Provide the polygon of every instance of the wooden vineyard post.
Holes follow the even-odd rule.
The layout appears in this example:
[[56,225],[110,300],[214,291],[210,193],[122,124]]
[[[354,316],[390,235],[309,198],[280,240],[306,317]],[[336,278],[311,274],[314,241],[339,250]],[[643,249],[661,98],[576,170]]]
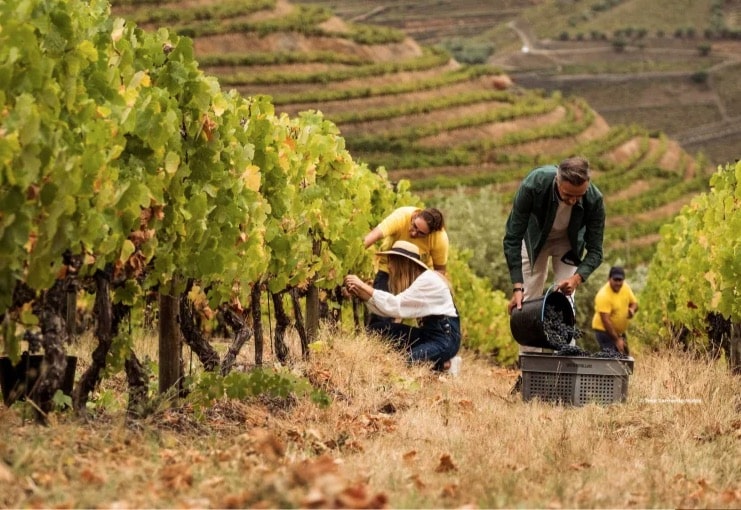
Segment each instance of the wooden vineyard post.
[[[320,314],[319,291],[317,287],[313,283],[308,286],[305,303],[306,311],[306,328],[307,344],[316,340],[318,335]],[[321,241],[314,238],[312,249],[314,256],[318,258],[321,253]]]
[[179,299],[179,294],[175,292],[176,282],[175,277],[170,286],[169,290],[159,292],[159,392],[164,393],[181,381],[181,365],[180,361],[181,345],[180,328],[178,323]]
[[729,364],[732,374],[741,374],[741,323],[736,322],[732,322],[729,343],[730,341],[730,357]]
[[306,313],[306,331],[307,343],[311,343],[317,339],[319,327],[319,289],[312,283],[308,288],[305,301]]

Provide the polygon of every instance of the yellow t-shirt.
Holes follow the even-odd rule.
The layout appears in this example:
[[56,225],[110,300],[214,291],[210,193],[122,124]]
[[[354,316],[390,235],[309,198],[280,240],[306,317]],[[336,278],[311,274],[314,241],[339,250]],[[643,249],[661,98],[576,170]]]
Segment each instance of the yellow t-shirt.
[[[421,259],[426,265],[432,269],[436,266],[443,266],[447,264],[449,244],[448,236],[444,228],[421,238],[412,238],[409,232],[413,214],[421,209],[413,206],[399,207],[383,220],[378,226],[384,236],[379,251],[385,251],[391,248],[395,241],[401,240],[411,242],[419,248]],[[378,262],[378,270],[388,272],[387,256],[380,256]]]
[[599,290],[595,297],[595,311],[592,322],[592,328],[601,331],[605,331],[605,327],[601,318],[600,313],[609,313],[610,319],[614,327],[617,334],[620,335],[627,330],[629,322],[628,313],[630,304],[638,302],[636,297],[626,282],[624,282],[619,292],[614,292],[608,282]]

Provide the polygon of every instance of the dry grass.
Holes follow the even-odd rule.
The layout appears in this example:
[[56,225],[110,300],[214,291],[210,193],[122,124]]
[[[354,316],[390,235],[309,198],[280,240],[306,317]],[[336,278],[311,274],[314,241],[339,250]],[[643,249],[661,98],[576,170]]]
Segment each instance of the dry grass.
[[696,360],[675,352],[637,354],[626,403],[607,406],[566,407],[535,401],[526,403],[509,392],[517,372],[498,368],[466,351],[460,377],[435,374],[424,367],[406,367],[401,358],[368,337],[326,333],[309,363],[295,362],[295,369],[332,394],[333,403],[325,409],[303,400],[219,401],[199,421],[189,406],[170,407],[143,421],[126,426],[121,413],[98,408],[90,422],[84,424],[65,414],[55,415],[46,428],[21,420],[18,408],[0,410],[0,507],[176,507],[513,508],[643,508],[652,507],[737,508],[741,506],[741,404],[740,381],[719,364]]

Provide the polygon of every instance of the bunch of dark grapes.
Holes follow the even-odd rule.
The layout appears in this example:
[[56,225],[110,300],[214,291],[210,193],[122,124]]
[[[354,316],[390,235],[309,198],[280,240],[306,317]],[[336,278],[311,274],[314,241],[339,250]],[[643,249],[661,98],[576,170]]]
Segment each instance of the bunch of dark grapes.
[[598,358],[613,359],[625,359],[629,358],[629,356],[616,350],[609,351],[600,351],[590,355]]
[[575,325],[569,325],[564,322],[562,312],[556,307],[552,305],[546,304],[544,311],[544,316],[543,325],[547,343],[549,344],[555,355],[580,357],[587,356],[609,359],[625,359],[630,356],[616,351],[600,351],[592,353],[576,345],[570,345],[571,338],[576,340],[582,336],[582,331]]
[[555,355],[580,357],[587,356],[610,359],[625,359],[629,357],[625,354],[615,351],[602,351],[591,353],[580,347],[575,345],[570,345],[570,339],[576,340],[582,336],[582,331],[575,325],[566,324],[563,320],[563,314],[557,307],[546,304],[543,323],[547,341]]
[[574,347],[569,345],[572,338],[575,340],[582,336],[582,332],[574,325],[566,324],[563,319],[563,314],[557,307],[546,304],[544,311],[543,325],[547,341],[553,350],[559,351],[566,347]]
[[577,356],[581,357],[586,356],[592,356],[589,352],[582,348],[578,346],[574,345],[570,345],[563,345],[553,354],[560,356]]

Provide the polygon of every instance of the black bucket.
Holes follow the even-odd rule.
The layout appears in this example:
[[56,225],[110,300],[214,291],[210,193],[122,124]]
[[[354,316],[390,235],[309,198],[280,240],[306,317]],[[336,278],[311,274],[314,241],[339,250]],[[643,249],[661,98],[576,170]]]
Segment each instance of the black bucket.
[[[510,319],[510,327],[512,335],[520,345],[538,348],[554,349],[554,344],[548,341],[544,325],[544,320],[546,305],[557,310],[562,316],[563,323],[573,328],[575,321],[574,311],[569,299],[562,292],[553,292],[549,289],[541,298],[524,301],[520,310],[513,309]],[[572,339],[573,333],[568,340]]]

